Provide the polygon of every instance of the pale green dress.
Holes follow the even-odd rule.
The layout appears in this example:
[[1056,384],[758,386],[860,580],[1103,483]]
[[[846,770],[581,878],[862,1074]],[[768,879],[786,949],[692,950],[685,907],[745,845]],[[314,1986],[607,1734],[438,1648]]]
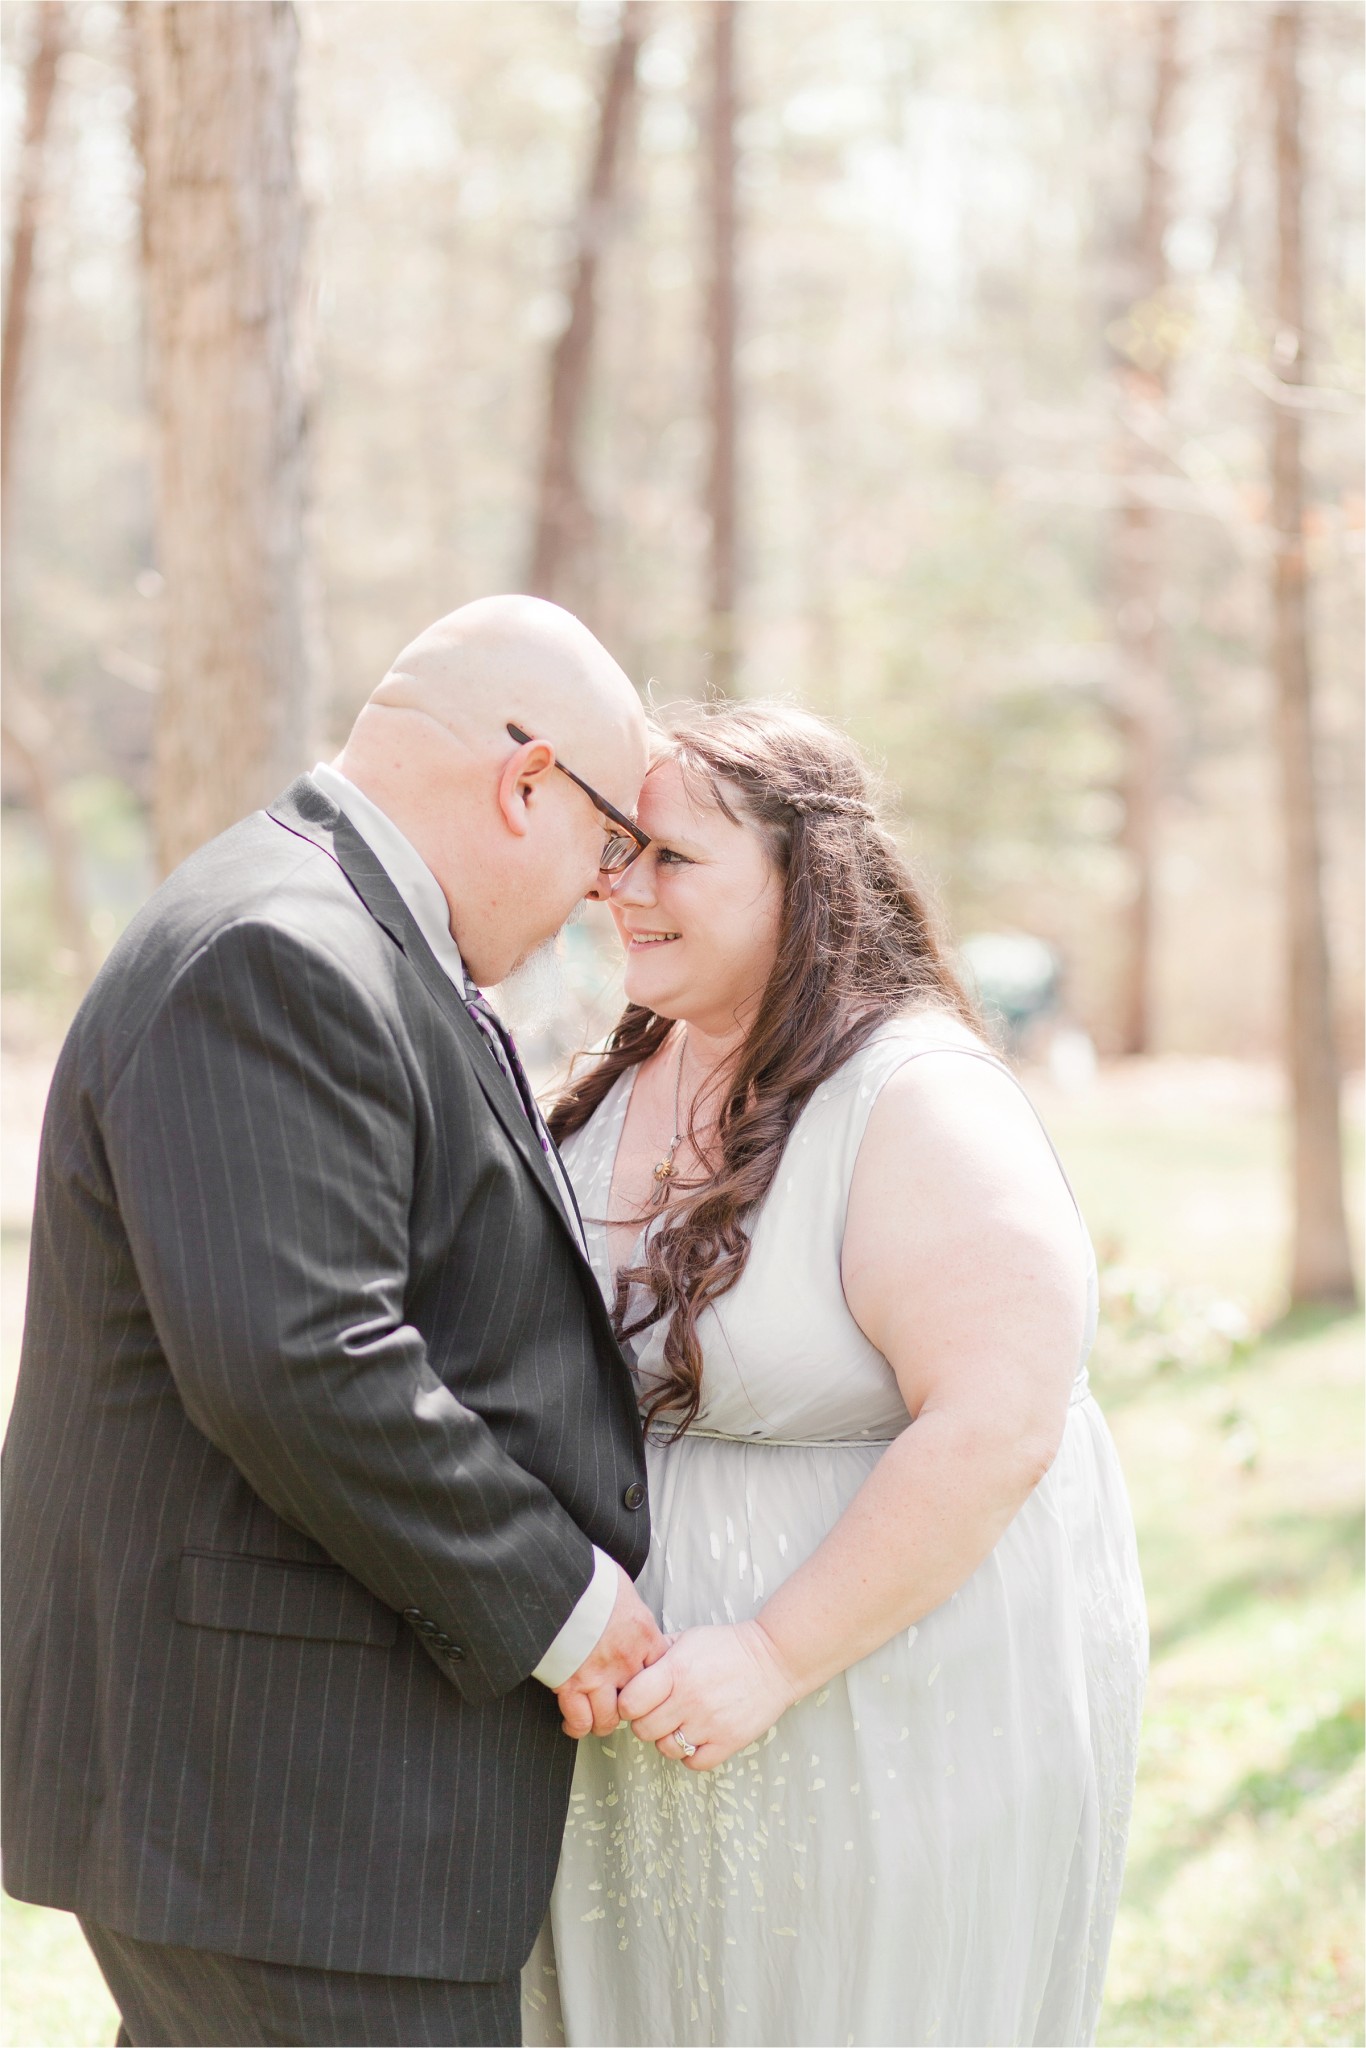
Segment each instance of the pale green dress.
[[[692,1774],[623,1731],[580,1744],[565,1844],[548,1920],[523,1977],[528,2044],[1022,2043],[1075,2043],[1093,2039],[1123,1869],[1146,1660],[1146,1623],[1130,1510],[1112,1439],[1086,1381],[1097,1295],[1094,1253],[1079,1222],[1076,1253],[1090,1295],[1085,1337],[1060,1455],[983,1564],[948,1602],[789,1711],[767,1737],[712,1774]],[[840,1250],[853,1167],[877,1092],[905,1061],[933,1052],[989,1056],[955,1019],[924,1016],[887,1025],[814,1095],[797,1122],[754,1230],[743,1280],[703,1318],[704,1398],[697,1428],[648,1454],[654,1544],[640,1589],[665,1630],[745,1619],[819,1545],[892,1439],[911,1424],[890,1366],[854,1323],[840,1285]],[[603,1218],[631,1080],[625,1077],[565,1149],[604,1294],[612,1293]],[[663,1334],[656,1329],[639,1362],[647,1372]]]

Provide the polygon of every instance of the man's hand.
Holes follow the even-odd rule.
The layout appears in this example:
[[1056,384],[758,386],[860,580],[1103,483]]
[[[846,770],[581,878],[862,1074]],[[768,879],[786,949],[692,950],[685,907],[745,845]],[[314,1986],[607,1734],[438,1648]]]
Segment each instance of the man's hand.
[[590,1734],[609,1735],[621,1724],[617,1706],[618,1691],[645,1666],[664,1654],[669,1645],[626,1574],[618,1565],[619,1585],[609,1622],[592,1653],[557,1692],[565,1733],[577,1739]]

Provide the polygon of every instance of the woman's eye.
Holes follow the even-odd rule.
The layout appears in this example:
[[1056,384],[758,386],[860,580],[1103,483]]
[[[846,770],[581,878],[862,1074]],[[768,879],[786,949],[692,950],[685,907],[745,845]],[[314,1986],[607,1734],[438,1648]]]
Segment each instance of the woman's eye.
[[668,847],[661,847],[658,852],[658,860],[660,864],[680,865],[689,864],[686,856]]

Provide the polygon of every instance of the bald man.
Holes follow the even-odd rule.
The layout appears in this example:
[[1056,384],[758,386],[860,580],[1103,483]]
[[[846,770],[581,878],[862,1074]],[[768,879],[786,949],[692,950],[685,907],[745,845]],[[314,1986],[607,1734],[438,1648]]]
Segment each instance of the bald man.
[[649,1548],[644,1459],[632,1383],[583,1253],[581,1221],[512,1043],[478,991],[501,981],[644,842],[629,820],[648,759],[644,718],[629,679],[578,620],[538,600],[504,597],[457,610],[405,649],[361,713],[341,755],[189,859],[157,892],[111,954],[76,1018],[55,1072],[41,1150],[25,1345],[5,1460],[5,1883],[17,1897],[78,1913],[134,2043],[505,2043],[521,2039],[517,1975],[543,1917],[559,1851],[577,1733],[615,1726],[617,1689],[663,1645],[632,1584]]

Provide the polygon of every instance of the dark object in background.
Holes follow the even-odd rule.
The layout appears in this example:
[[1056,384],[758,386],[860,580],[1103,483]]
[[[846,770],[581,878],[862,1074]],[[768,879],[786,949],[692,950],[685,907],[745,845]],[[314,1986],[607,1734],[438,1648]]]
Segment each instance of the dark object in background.
[[985,933],[971,935],[961,943],[960,960],[990,1022],[995,1026],[1006,1051],[1017,1057],[1032,1025],[1059,1013],[1062,984],[1062,960],[1056,949],[1044,941],[1027,934]]

